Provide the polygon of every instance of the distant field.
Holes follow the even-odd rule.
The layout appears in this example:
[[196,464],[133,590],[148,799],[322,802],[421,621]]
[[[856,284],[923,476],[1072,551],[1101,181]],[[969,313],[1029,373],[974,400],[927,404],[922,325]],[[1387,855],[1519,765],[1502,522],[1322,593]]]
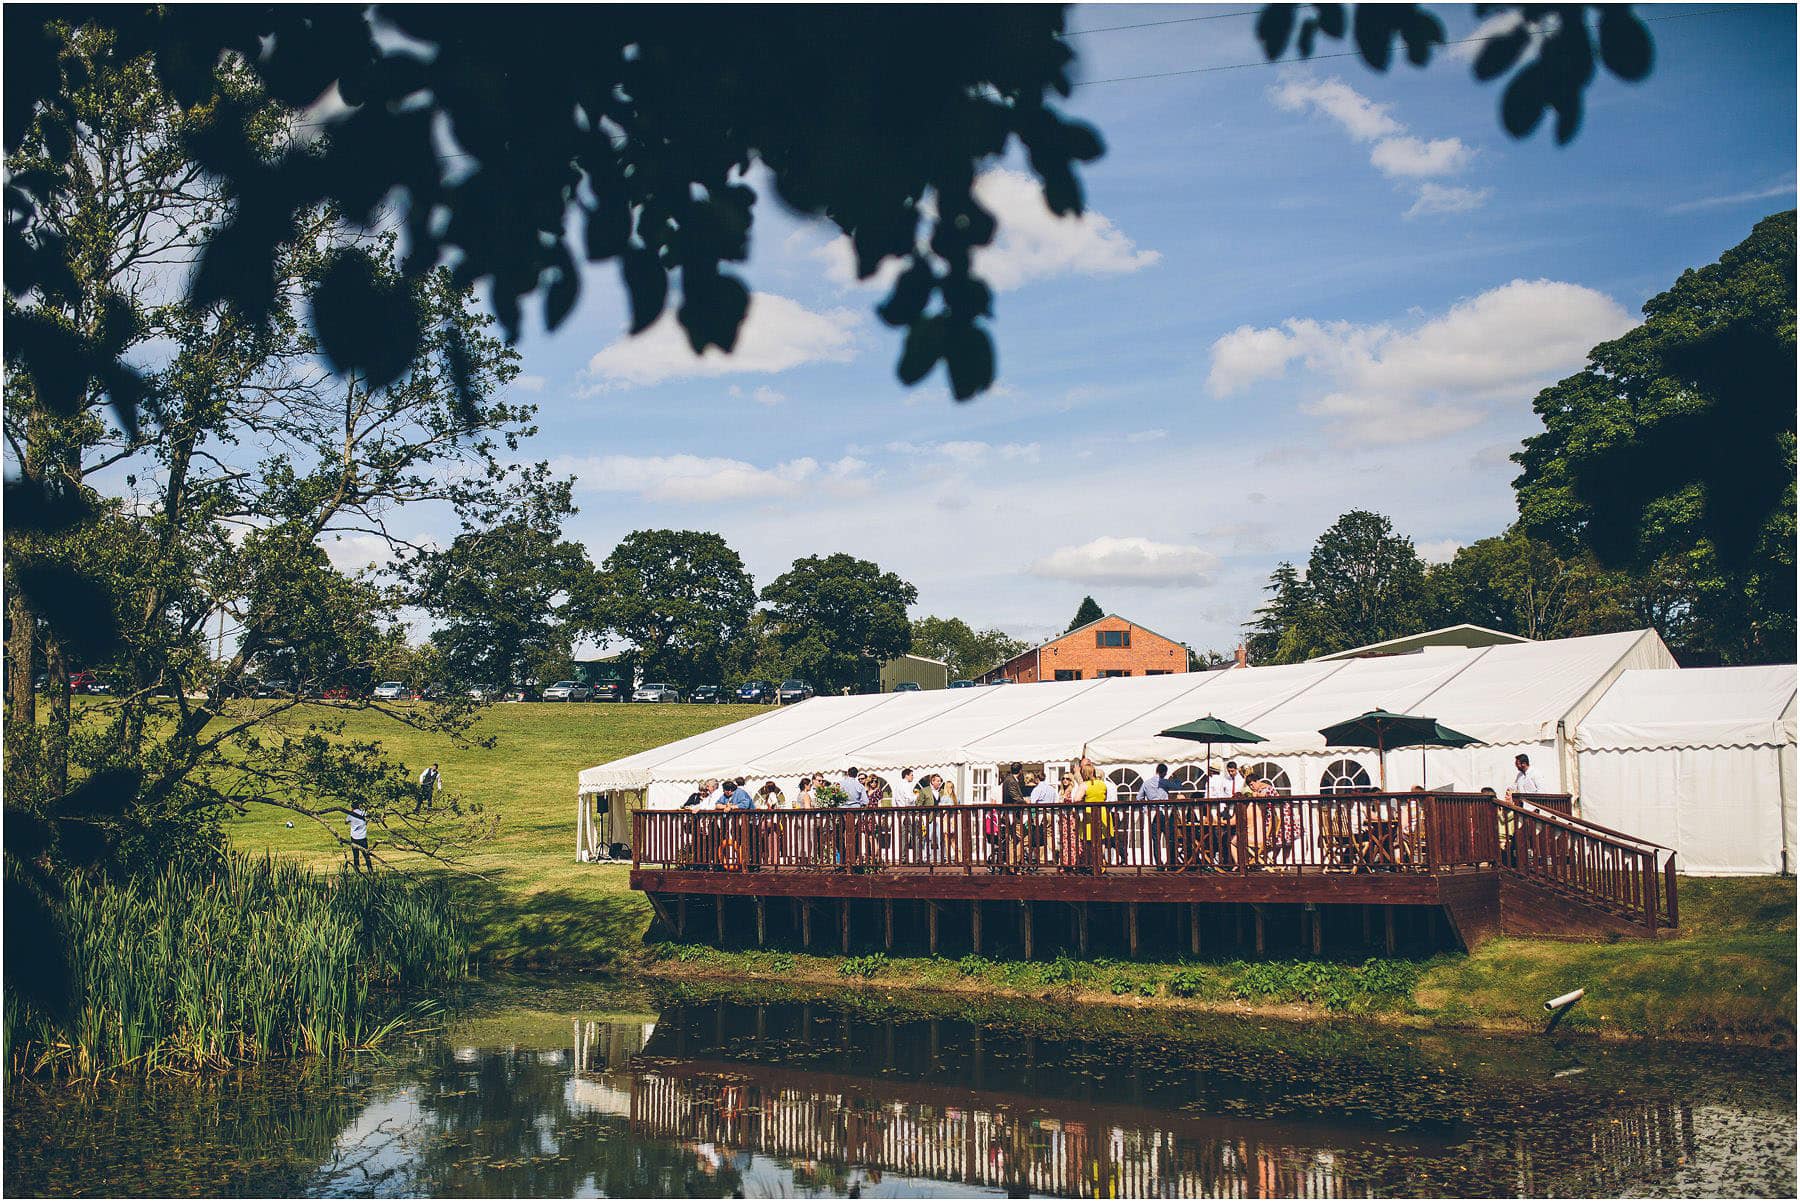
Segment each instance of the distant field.
[[[443,788],[482,803],[499,822],[497,835],[470,858],[466,867],[482,876],[462,878],[479,954],[491,961],[541,960],[577,964],[604,962],[637,948],[648,913],[647,903],[627,890],[623,868],[576,864],[574,858],[577,773],[584,768],[755,715],[762,706],[728,706],[523,703],[494,705],[483,716],[473,733],[497,739],[493,749],[459,748],[447,738],[415,732],[371,713],[348,713],[347,738],[379,739],[391,755],[405,762],[415,775],[432,762],[439,763]],[[227,825],[236,846],[251,851],[271,850],[322,868],[334,868],[347,859],[342,848],[308,822],[286,828],[287,812],[258,808]],[[310,716],[302,706],[288,720],[303,724]]]

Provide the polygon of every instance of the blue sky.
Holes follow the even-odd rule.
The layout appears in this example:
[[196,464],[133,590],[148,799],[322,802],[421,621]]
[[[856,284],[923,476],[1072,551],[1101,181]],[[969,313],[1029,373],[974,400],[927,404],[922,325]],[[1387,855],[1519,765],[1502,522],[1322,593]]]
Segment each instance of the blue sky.
[[[527,331],[521,387],[541,406],[542,435],[530,452],[577,476],[580,511],[568,527],[598,561],[628,531],[649,526],[717,530],[740,552],[761,586],[801,555],[845,550],[873,560],[919,587],[915,609],[1035,637],[1067,623],[1082,595],[1196,647],[1231,647],[1278,559],[1302,560],[1319,531],[1353,506],[1382,510],[1432,558],[1505,527],[1514,515],[1507,456],[1532,429],[1535,391],[1581,365],[1587,346],[1628,329],[1646,298],[1743,238],[1758,218],[1795,203],[1795,17],[1793,7],[1644,7],[1658,48],[1655,74],[1640,86],[1599,77],[1579,139],[1559,148],[1545,131],[1515,143],[1498,126],[1499,88],[1473,81],[1465,52],[1379,76],[1351,57],[1261,66],[1249,7],[1078,6],[1070,30],[1160,23],[1073,36],[1083,80],[1068,108],[1103,131],[1109,153],[1085,173],[1090,215],[1079,223],[1051,219],[1015,163],[996,163],[982,193],[1001,218],[1002,240],[985,264],[996,285],[1000,388],[969,405],[950,401],[939,377],[909,392],[892,376],[899,343],[869,312],[882,293],[849,280],[831,231],[759,203],[748,279],[757,293],[738,356],[696,361],[666,325],[629,341],[615,275],[595,272],[575,317],[556,335]],[[1473,11],[1443,8],[1454,39],[1475,31]]]

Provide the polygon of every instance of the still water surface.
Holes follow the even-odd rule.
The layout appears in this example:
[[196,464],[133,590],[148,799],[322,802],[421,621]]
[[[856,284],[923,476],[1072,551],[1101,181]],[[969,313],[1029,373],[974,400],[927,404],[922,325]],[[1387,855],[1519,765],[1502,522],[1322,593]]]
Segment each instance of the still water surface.
[[1233,1019],[1115,1022],[1045,1007],[937,1012],[687,995],[678,998],[530,985],[510,991],[507,1003],[344,1065],[255,1068],[208,1081],[10,1090],[6,1106],[5,1193],[111,1195],[848,1196],[997,1195],[1225,1197],[1716,1195],[1794,1196],[1795,1184],[1794,1054],[1635,1047],[1513,1038],[1468,1038]]

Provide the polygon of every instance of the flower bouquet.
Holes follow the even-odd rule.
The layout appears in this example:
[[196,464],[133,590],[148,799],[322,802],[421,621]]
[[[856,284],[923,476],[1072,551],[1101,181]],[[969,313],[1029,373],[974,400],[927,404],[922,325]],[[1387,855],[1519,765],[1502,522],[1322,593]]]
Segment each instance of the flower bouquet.
[[815,804],[821,809],[839,809],[849,801],[848,793],[839,785],[831,783],[823,783],[814,787],[813,796]]

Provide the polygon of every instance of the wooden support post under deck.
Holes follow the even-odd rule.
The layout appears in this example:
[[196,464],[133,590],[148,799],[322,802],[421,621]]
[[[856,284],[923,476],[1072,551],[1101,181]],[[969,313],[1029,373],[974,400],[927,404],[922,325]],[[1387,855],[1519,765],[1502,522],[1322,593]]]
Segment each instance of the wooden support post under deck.
[[1311,951],[1314,956],[1320,955],[1322,951],[1322,935],[1323,911],[1315,907],[1311,915]]
[[1134,959],[1138,957],[1139,950],[1139,936],[1138,903],[1134,901],[1126,902],[1129,956]]
[[893,951],[894,935],[893,912],[893,902],[891,898],[883,899],[884,943],[884,949],[889,952]]
[[677,913],[676,930],[679,938],[685,938],[687,925],[687,896],[683,894],[677,898]]
[[851,917],[850,910],[850,899],[846,898],[840,902],[840,921],[841,951],[843,955],[848,955],[850,951]]
[[938,953],[939,933],[939,906],[938,902],[927,900],[925,904],[927,908],[928,936],[928,942],[929,954],[935,957]]
[[726,899],[724,895],[714,897],[716,940],[719,945],[723,946],[725,942],[725,903]]
[[1199,906],[1195,903],[1189,903],[1187,907],[1190,954],[1196,958],[1201,954],[1201,936],[1199,912]]
[[1031,902],[1027,901],[1020,901],[1020,934],[1024,957],[1027,961],[1033,957],[1033,918]]
[[1395,953],[1396,947],[1394,909],[1393,905],[1383,905],[1384,931],[1384,945],[1386,954],[1391,956]]
[[756,896],[754,900],[757,945],[761,947],[766,946],[766,929],[767,925],[766,900],[763,896]]
[[1265,949],[1265,925],[1263,911],[1261,905],[1252,905],[1254,924],[1254,938],[1255,954],[1259,957],[1263,956]]
[[1077,948],[1079,953],[1084,956],[1088,953],[1089,939],[1089,916],[1088,903],[1084,901],[1076,904],[1077,940]]
[[1366,904],[1361,907],[1362,931],[1362,941],[1365,946],[1372,944],[1372,908]]
[[1244,906],[1240,903],[1234,903],[1232,907],[1233,911],[1235,928],[1234,939],[1234,946],[1240,950],[1243,946],[1245,941],[1244,936]]
[[810,900],[800,899],[801,911],[801,921],[802,943],[804,948],[810,949],[812,941],[812,904]]
[[978,899],[970,902],[972,948],[976,955],[981,954],[982,936],[982,922],[981,903]]

